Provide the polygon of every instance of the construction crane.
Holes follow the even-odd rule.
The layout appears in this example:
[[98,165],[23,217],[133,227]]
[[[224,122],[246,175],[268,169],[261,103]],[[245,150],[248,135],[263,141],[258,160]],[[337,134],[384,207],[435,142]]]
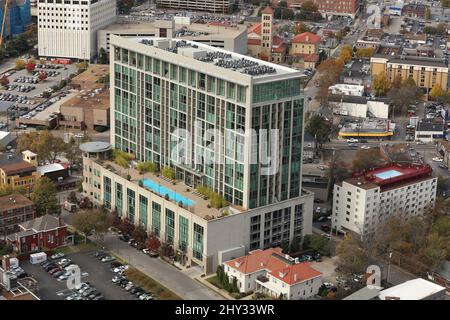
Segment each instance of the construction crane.
[[3,13],[2,25],[0,37],[0,48],[3,44],[3,37],[5,25],[6,20],[7,16],[8,6],[10,0],[5,0],[5,5]]

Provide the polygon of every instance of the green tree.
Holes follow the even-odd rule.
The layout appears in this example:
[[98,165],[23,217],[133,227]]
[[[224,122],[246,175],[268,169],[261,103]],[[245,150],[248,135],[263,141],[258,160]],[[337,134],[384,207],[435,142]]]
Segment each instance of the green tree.
[[372,148],[367,150],[363,149],[360,149],[357,151],[353,161],[352,168],[354,172],[360,172],[369,169],[378,167],[385,163],[385,160],[382,155],[379,148]]
[[109,58],[108,54],[104,48],[100,48],[98,55],[98,63],[101,64],[108,64],[109,62]]
[[336,251],[338,257],[337,262],[338,266],[342,273],[348,275],[364,273],[368,265],[368,257],[366,253],[360,246],[357,241],[350,237],[345,239],[338,244]]
[[323,143],[327,141],[331,131],[330,125],[328,123],[322,116],[318,115],[314,115],[309,119],[307,124],[304,130],[313,136],[314,136],[316,140],[320,143]]
[[306,249],[310,249],[324,253],[322,254],[328,253],[329,249],[328,247],[329,245],[329,240],[323,236],[318,234],[313,234],[309,235],[306,235],[304,240],[305,244],[304,247]]
[[85,242],[87,242],[87,236],[94,235],[97,239],[101,239],[111,225],[112,221],[112,217],[106,211],[98,209],[93,210],[85,210],[75,213],[71,218],[71,224],[79,231],[83,234],[85,238]]
[[157,166],[155,163],[151,162],[141,162],[137,164],[136,168],[141,172],[149,172],[153,173],[157,171]]
[[377,96],[384,96],[388,92],[390,87],[390,83],[385,72],[382,72],[374,76],[372,83],[372,87],[376,93]]
[[60,209],[59,202],[56,195],[57,191],[53,181],[46,177],[40,177],[35,183],[33,189],[33,193],[31,199],[34,203],[36,207],[36,212],[39,217],[46,214],[60,214]]
[[162,175],[167,178],[173,180],[175,179],[175,170],[173,168],[166,166],[165,166],[162,171]]
[[16,59],[15,68],[17,70],[23,70],[25,68],[26,64],[24,60],[22,59],[18,59],[17,61]]
[[426,10],[425,14],[425,18],[426,20],[430,20],[431,18],[431,11],[429,7],[427,7]]
[[434,100],[437,100],[443,97],[444,93],[444,91],[440,84],[436,83],[432,88],[429,93],[430,97]]

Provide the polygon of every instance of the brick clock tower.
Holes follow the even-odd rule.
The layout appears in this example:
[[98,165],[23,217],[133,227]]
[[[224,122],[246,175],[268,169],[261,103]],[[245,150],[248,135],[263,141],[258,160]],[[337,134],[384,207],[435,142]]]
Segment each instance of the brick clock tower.
[[261,11],[261,48],[260,59],[264,60],[271,61],[272,49],[273,20],[274,10],[269,6]]

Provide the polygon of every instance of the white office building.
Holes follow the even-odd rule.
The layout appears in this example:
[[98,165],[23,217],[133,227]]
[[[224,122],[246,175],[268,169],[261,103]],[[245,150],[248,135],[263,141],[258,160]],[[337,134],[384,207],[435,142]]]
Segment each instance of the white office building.
[[38,0],[38,50],[39,56],[46,57],[56,57],[89,60],[97,54],[97,31],[114,22],[116,18],[116,0]]
[[436,197],[437,178],[432,176],[432,168],[428,165],[404,165],[396,164],[363,172],[359,176],[345,180],[341,183],[334,186],[332,227],[343,232],[349,232],[363,236],[376,232],[376,227],[390,217],[400,215],[405,218],[419,216],[429,207],[434,205]]
[[[312,232],[312,217],[313,195],[301,188],[301,177],[303,130],[303,98],[300,88],[301,72],[296,70],[191,41],[156,38],[125,38],[111,35],[111,143],[114,148],[133,154],[137,162],[144,161],[154,162],[159,168],[171,167],[176,177],[176,184],[155,174],[141,173],[134,169],[124,170],[108,159],[99,161],[97,153],[84,150],[84,192],[97,203],[136,223],[141,223],[146,229],[172,245],[185,259],[182,263],[202,265],[207,273],[215,272],[217,266],[241,252],[243,246],[247,251],[300,241],[303,236]],[[216,209],[195,190],[200,185],[214,191],[226,200],[226,206]],[[270,156],[264,149],[264,141],[269,141]]]

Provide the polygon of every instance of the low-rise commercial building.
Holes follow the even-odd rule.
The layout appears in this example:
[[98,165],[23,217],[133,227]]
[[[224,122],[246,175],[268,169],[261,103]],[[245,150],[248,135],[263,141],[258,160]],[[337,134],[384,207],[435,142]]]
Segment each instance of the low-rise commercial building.
[[228,261],[224,263],[224,271],[230,280],[230,284],[235,277],[240,292],[243,293],[251,291],[261,292],[275,298],[282,297],[289,300],[307,299],[317,294],[322,284],[322,274],[310,266],[310,263],[301,263],[296,259],[291,258],[289,255],[284,255],[281,248],[271,248],[264,250],[258,250],[252,251],[247,255]]
[[445,300],[446,292],[446,288],[437,284],[431,282],[421,278],[411,280],[407,281],[400,284],[384,290],[380,291],[378,298],[381,300]]
[[26,197],[20,194],[13,194],[9,195],[0,197],[0,232],[1,236],[17,231],[19,227],[19,224],[24,222],[35,218],[35,207],[33,202]]
[[418,141],[427,142],[425,143],[433,142],[436,140],[443,140],[445,133],[445,124],[442,120],[430,119],[423,119],[418,122],[416,127],[415,134],[415,140]]
[[348,232],[363,236],[372,234],[376,231],[378,226],[390,217],[397,216],[404,218],[419,216],[423,214],[427,208],[433,207],[436,198],[437,178],[432,177],[432,168],[428,165],[410,165],[392,164],[384,167],[367,170],[352,178],[345,180],[334,186],[333,201],[332,227],[341,232]]
[[194,41],[206,44],[238,53],[247,54],[247,32],[245,26],[241,25],[234,25],[218,23],[208,23],[204,24],[198,23],[191,23],[188,18],[189,23],[181,23],[185,21],[171,20],[157,20],[153,22],[135,22],[135,21],[112,24],[98,31],[97,42],[97,46],[99,50],[102,48],[108,53],[110,49],[110,39],[111,35],[117,35],[123,37],[151,37],[176,38]]
[[[384,101],[376,99],[368,99],[368,97],[359,96],[341,95],[333,95],[329,97],[329,102],[333,109],[333,113],[340,115],[356,117],[361,118],[369,118],[388,119],[389,115],[389,105]],[[366,130],[360,130],[360,133],[364,134]],[[384,132],[390,132],[385,130]]]
[[157,7],[183,10],[202,11],[206,11],[214,13],[219,13],[226,14],[230,12],[231,6],[231,0],[156,0]]
[[326,0],[315,0],[315,3],[319,6],[319,11],[322,15],[326,17],[333,16],[346,16],[350,17],[354,19],[358,15],[360,11],[361,1],[359,0],[332,0],[334,1]]
[[68,99],[61,103],[59,110],[61,115],[59,124],[63,126],[81,129],[82,130],[105,130],[109,127],[110,117],[110,94],[107,88],[109,81],[109,65],[90,65],[87,70],[73,78],[71,82],[72,87],[80,91]]

